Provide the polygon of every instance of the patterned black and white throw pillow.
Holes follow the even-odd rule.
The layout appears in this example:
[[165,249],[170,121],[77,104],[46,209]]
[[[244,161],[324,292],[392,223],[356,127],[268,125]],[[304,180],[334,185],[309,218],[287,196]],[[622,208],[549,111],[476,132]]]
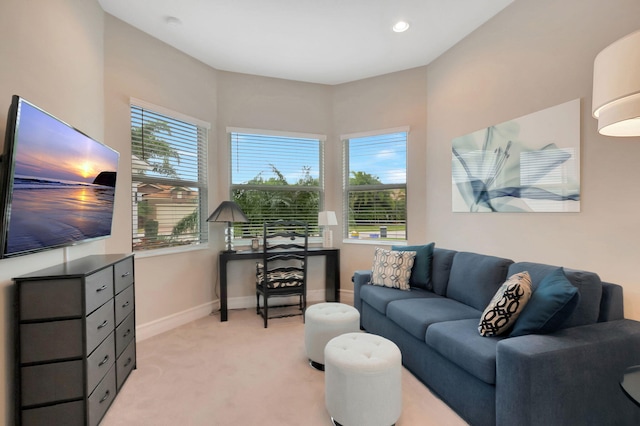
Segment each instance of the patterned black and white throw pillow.
[[482,314],[478,328],[480,335],[485,336],[497,336],[507,331],[513,325],[531,297],[532,291],[532,286],[531,279],[528,272],[524,271],[513,275],[504,283],[500,287]]

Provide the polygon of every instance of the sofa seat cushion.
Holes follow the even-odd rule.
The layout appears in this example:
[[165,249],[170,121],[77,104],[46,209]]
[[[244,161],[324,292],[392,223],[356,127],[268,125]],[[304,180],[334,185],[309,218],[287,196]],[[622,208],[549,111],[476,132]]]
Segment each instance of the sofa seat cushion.
[[[565,276],[573,286],[575,286],[580,294],[580,298],[577,306],[573,312],[561,326],[560,329],[584,325],[593,324],[597,322],[599,317],[602,294],[602,283],[600,277],[595,273],[586,271],[563,268]],[[528,262],[518,262],[510,266],[508,274],[512,274],[524,271],[528,271],[533,285],[534,291],[543,279],[558,269],[558,266]]]
[[419,288],[411,288],[410,290],[406,291],[393,288],[370,285],[363,285],[360,289],[360,299],[365,302],[382,314],[386,316],[387,305],[394,300],[399,300],[420,298],[439,297],[433,293]]
[[433,324],[439,322],[473,318],[476,322],[476,335],[477,333],[477,324],[482,312],[457,301],[439,296],[433,295],[436,297],[404,300],[398,300],[388,303],[386,316],[388,318],[413,336],[422,341],[424,341],[427,328]]
[[462,320],[442,322],[431,325],[427,330],[425,340],[427,344],[445,358],[484,382],[492,385],[496,384],[496,347],[499,341],[503,340],[505,336],[482,337],[477,333],[477,320],[471,319]]

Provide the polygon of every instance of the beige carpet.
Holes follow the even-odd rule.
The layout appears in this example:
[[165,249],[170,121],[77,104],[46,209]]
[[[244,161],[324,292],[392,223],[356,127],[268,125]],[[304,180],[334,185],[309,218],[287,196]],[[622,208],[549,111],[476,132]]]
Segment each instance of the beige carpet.
[[[324,373],[310,368],[304,353],[304,328],[301,317],[270,320],[268,329],[263,328],[261,318],[252,310],[235,310],[229,312],[229,322],[220,323],[218,315],[213,315],[138,343],[137,365],[100,425],[105,426],[166,425],[194,426],[206,425],[221,426],[284,425],[327,426],[332,423],[324,405]],[[467,424],[407,371],[403,369],[403,411],[397,426],[430,425],[462,425]]]

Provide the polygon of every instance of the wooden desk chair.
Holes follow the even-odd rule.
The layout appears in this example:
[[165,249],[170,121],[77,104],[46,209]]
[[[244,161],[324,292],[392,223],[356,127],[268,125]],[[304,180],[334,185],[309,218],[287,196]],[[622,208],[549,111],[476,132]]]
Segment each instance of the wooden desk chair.
[[[308,241],[308,224],[302,221],[288,220],[278,220],[263,224],[263,246],[264,254],[261,262],[256,265],[256,312],[263,317],[265,329],[268,325],[268,319],[302,315],[304,320],[304,314],[306,307],[307,261]],[[269,305],[269,299],[277,297],[293,297],[298,296],[299,302],[294,304]],[[299,309],[293,312],[289,310],[279,314],[270,315],[269,310],[276,308],[288,308],[296,305]],[[264,303],[260,307],[260,295]]]

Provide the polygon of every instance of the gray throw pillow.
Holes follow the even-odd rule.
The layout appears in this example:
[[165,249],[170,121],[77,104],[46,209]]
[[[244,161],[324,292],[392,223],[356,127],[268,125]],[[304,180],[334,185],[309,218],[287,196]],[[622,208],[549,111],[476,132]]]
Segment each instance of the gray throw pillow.
[[393,251],[376,248],[372,270],[371,284],[401,289],[402,290],[410,290],[409,280],[416,253],[415,251]]
[[433,286],[431,278],[433,256],[435,244],[433,242],[425,245],[403,246],[392,246],[392,250],[401,251],[415,251],[416,255],[409,282],[410,286],[422,288],[428,290],[432,290]]

